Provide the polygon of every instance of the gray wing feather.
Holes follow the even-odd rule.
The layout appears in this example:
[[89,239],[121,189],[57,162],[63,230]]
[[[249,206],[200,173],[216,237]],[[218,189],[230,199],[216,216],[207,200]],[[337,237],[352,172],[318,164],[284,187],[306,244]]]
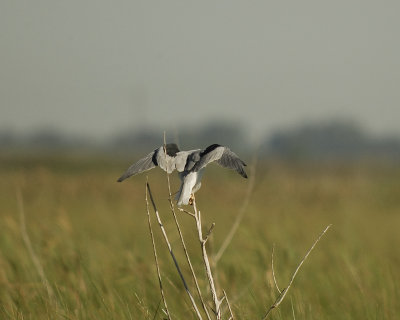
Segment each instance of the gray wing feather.
[[220,159],[216,160],[218,164],[222,166],[223,167],[235,170],[242,176],[247,179],[247,175],[244,169],[244,165],[245,167],[246,165],[236,154],[226,147]]
[[[194,171],[198,171],[205,167],[208,164],[215,161],[223,167],[235,170],[242,176],[247,179],[247,175],[244,169],[245,163],[233,152],[229,148],[222,146],[214,147],[210,146],[210,147],[206,148],[200,159],[193,168]],[[212,150],[208,152],[206,151],[211,147]]]
[[117,181],[120,182],[133,175],[135,175],[144,171],[146,171],[156,167],[156,165],[153,160],[155,154],[155,150],[146,156],[130,166],[126,171]]

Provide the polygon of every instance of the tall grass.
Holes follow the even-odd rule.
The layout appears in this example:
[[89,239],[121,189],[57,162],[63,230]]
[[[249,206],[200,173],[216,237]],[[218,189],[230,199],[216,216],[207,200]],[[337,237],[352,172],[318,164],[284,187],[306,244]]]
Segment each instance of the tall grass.
[[[397,248],[400,244],[400,170],[392,167],[367,165],[315,166],[262,163],[246,214],[233,240],[218,263],[218,281],[221,287],[228,289],[229,303],[238,319],[260,319],[277,297],[271,269],[272,243],[276,244],[274,264],[278,284],[285,284],[316,236],[327,225],[332,223],[334,227],[298,275],[286,299],[270,319],[292,319],[294,311],[296,319],[395,319],[400,313],[400,257]],[[83,163],[43,159],[33,162],[16,159],[0,167],[0,319],[162,319],[161,301],[148,229],[144,194],[145,176],[138,176],[123,185],[114,182],[125,166],[103,160],[95,167],[95,159]],[[232,173],[210,167],[203,179],[203,187],[196,195],[197,204],[201,209],[203,224],[208,226],[216,222],[213,235],[208,242],[211,255],[217,252],[230,229],[234,215],[242,205],[246,184]],[[163,244],[160,231],[154,230],[164,288],[168,301],[168,306],[175,319],[187,319],[193,316],[190,303]],[[164,172],[153,170],[148,176],[160,213],[167,213],[162,218],[166,230],[172,235],[176,227],[170,213]],[[54,295],[54,304],[31,258],[21,233],[18,204],[14,191],[20,188],[24,204],[26,232]],[[198,251],[198,242],[193,236],[194,230],[191,216],[177,212],[189,254]],[[191,254],[194,271],[201,274],[204,268],[200,256]],[[179,255],[183,256],[177,236],[169,239]],[[198,284],[203,291],[207,286],[207,280],[201,276]],[[172,193],[178,189],[178,179],[172,176]]]

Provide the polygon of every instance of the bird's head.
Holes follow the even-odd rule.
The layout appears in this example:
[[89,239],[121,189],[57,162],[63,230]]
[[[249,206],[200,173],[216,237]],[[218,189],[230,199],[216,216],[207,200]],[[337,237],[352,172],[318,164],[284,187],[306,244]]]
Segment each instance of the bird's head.
[[168,156],[172,157],[176,156],[177,152],[179,152],[180,151],[176,143],[170,143],[163,146],[164,151]]

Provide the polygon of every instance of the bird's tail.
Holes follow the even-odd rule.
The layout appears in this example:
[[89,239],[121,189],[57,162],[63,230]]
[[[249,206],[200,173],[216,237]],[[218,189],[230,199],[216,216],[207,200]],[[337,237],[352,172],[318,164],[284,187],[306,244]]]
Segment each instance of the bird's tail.
[[183,205],[187,205],[191,196],[192,192],[192,190],[196,182],[196,174],[194,173],[190,173],[184,177],[179,191],[176,196],[178,206]]

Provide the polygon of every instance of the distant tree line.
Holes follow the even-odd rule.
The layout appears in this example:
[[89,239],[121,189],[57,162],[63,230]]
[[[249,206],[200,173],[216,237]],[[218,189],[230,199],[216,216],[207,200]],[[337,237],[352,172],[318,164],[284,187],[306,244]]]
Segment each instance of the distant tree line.
[[342,159],[347,160],[361,158],[375,158],[400,159],[400,139],[395,137],[382,137],[380,138],[368,135],[362,128],[351,122],[337,121],[333,121],[325,124],[313,123],[304,125],[288,130],[276,132],[266,142],[263,149],[267,154],[277,156],[282,158],[299,159],[313,159],[317,160],[332,159]]
[[[259,149],[259,154],[263,156],[296,160],[309,159],[317,160],[324,159],[342,159],[346,160],[364,158],[400,159],[400,137],[384,137],[378,138],[367,134],[362,128],[351,122],[341,121],[332,121],[325,123],[313,123],[300,125],[286,130],[282,129],[265,138]],[[104,141],[95,141],[88,138],[74,137],[64,135],[55,130],[44,130],[28,135],[18,135],[8,131],[0,131],[0,151],[27,151],[38,152],[42,151],[51,152],[71,151],[100,152],[111,152],[119,154],[141,154],[151,151],[162,143],[163,131],[155,129],[139,129],[122,132]],[[244,127],[238,123],[215,122],[197,129],[189,128],[167,131],[167,141],[176,142],[182,149],[201,148],[213,143],[217,143],[230,146],[234,151],[242,153],[253,153],[256,146],[252,145]]]

